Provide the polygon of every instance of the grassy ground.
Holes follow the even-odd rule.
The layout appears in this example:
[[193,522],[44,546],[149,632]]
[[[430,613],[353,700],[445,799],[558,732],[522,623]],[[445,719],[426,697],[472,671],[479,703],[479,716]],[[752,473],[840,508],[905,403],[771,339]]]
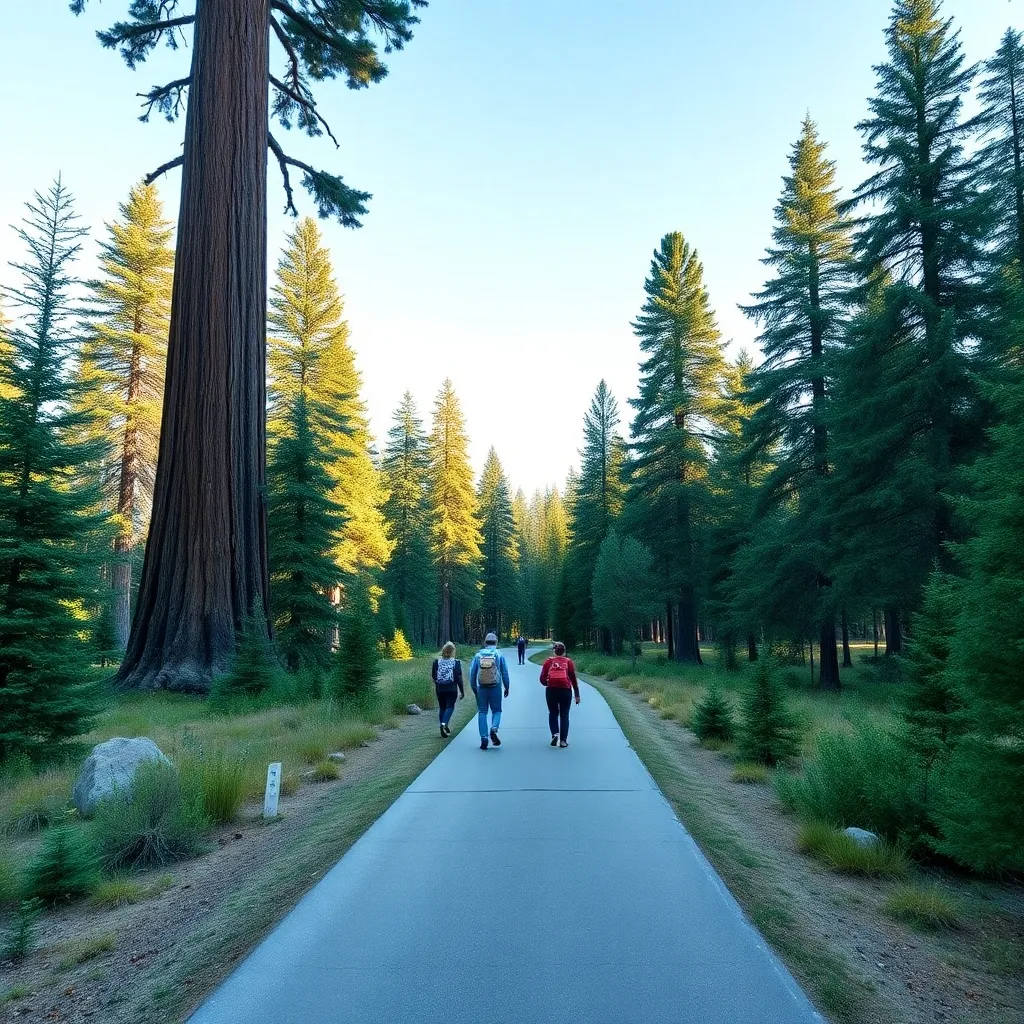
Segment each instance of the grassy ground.
[[[713,682],[738,710],[748,674],[716,669],[713,650],[705,652],[705,668],[676,666],[649,649],[634,667],[628,658],[609,658],[583,653],[575,663],[604,694],[624,731],[680,817],[752,919],[830,1020],[844,1024],[867,1021],[892,1024],[944,1021],[1014,1022],[1024,1018],[1024,893],[1019,885],[996,883],[914,866],[898,851],[886,849],[866,859],[833,829],[808,830],[784,812],[770,784],[771,775],[738,762],[731,744],[702,746],[687,728],[693,705]],[[865,722],[893,725],[902,689],[863,660],[843,674],[844,692],[835,696],[810,690],[808,669],[787,670],[790,700],[804,727],[803,751],[808,752],[820,731],[848,731]]]
[[[231,765],[242,781],[242,802],[229,821],[209,831],[203,856],[152,871],[101,878],[86,898],[45,911],[36,926],[37,949],[21,961],[3,964],[4,983],[0,985],[0,1020],[69,1019],[65,1003],[86,999],[102,1021],[172,1021],[180,1018],[261,935],[279,919],[385,809],[441,748],[434,715],[408,716],[404,708],[411,702],[428,709],[434,705],[428,659],[418,658],[404,663],[384,663],[379,701],[357,715],[320,700],[294,706],[236,708],[233,714],[218,713],[204,700],[164,693],[115,697],[73,758],[36,776],[21,770],[10,771],[0,792],[0,937],[12,935],[16,925],[15,902],[24,889],[25,871],[56,822],[86,834],[92,826],[69,810],[69,794],[82,757],[91,744],[115,736],[150,736],[177,765],[202,759]],[[260,816],[266,768],[271,761],[282,761],[284,781],[280,821],[265,824]],[[325,757],[340,750],[348,752],[337,781],[326,772]],[[459,704],[456,725],[470,718],[470,700]],[[159,907],[160,927],[149,927]]]

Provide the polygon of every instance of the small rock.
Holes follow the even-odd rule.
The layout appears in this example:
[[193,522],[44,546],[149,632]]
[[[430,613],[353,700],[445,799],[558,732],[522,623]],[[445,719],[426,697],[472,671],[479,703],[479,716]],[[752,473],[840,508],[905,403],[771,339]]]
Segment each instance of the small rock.
[[370,741],[366,740],[360,742],[360,748],[368,748],[372,745]]
[[328,759],[333,762],[339,763],[343,763],[346,759],[346,755],[342,752],[335,752],[330,754]]
[[421,708],[415,703],[410,703],[412,704],[407,705],[406,710],[409,715],[419,715],[423,713]]
[[91,816],[100,802],[113,795],[116,790],[130,790],[138,767],[148,761],[161,761],[167,765],[171,763],[150,738],[113,738],[95,746],[86,761],[73,787],[72,802],[83,817]]
[[848,827],[843,830],[845,835],[849,836],[859,847],[872,847],[878,844],[880,840],[877,834],[857,827]]

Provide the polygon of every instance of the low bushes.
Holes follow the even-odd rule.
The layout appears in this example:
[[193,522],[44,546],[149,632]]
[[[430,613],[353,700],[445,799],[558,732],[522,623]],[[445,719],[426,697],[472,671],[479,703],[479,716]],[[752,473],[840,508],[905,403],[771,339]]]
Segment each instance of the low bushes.
[[962,920],[960,905],[946,895],[942,889],[935,885],[924,886],[911,884],[904,884],[894,889],[885,900],[884,911],[891,916],[921,930],[932,930],[959,927]]
[[339,778],[341,773],[339,765],[329,759],[325,759],[316,764],[313,769],[312,777],[315,782],[323,782],[335,780]]
[[21,872],[18,865],[11,854],[7,851],[0,851],[0,908],[17,903],[22,891],[22,881]]
[[769,775],[767,768],[761,764],[750,762],[740,762],[733,769],[731,776],[731,781],[742,784],[760,784],[768,781]]
[[50,906],[85,896],[96,886],[100,878],[97,854],[90,834],[69,824],[65,824],[50,829],[45,835],[36,857],[28,867],[25,884],[27,894]]
[[701,741],[716,740],[730,743],[734,738],[736,729],[732,705],[728,701],[716,687],[710,687],[700,701],[694,706],[690,719],[690,727]]
[[58,821],[65,813],[68,807],[69,779],[67,773],[52,771],[20,781],[15,788],[11,801],[0,813],[0,832],[15,835],[25,834],[42,829]]
[[776,778],[776,788],[782,803],[805,820],[822,820],[841,827],[855,826],[867,829],[910,849],[921,848],[927,828],[927,814],[920,796],[919,771],[912,755],[897,737],[877,727],[864,726],[853,733],[822,733],[801,774],[795,777],[780,773]]
[[818,822],[807,822],[801,826],[798,834],[797,845],[800,851],[820,861],[833,870],[844,873],[874,876],[900,877],[908,873],[910,866],[909,860],[903,850],[894,844],[881,840],[874,845],[862,846],[849,836],[826,823]]
[[203,849],[203,836],[211,824],[203,809],[203,793],[194,786],[186,787],[177,770],[159,762],[149,762],[140,766],[134,778],[131,794],[119,794],[101,803],[97,809],[93,827],[104,867],[109,870],[160,866],[195,855]]
[[246,798],[246,766],[243,761],[219,751],[212,756],[187,759],[183,764],[182,769],[187,789],[201,794],[202,809],[207,819],[214,824],[221,824],[233,821]]

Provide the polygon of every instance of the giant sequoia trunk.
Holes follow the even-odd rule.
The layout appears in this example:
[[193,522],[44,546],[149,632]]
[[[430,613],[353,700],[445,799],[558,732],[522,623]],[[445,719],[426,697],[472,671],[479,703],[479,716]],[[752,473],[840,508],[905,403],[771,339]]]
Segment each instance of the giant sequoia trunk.
[[119,681],[125,687],[207,691],[214,676],[232,665],[238,627],[247,616],[269,630],[265,505],[263,495],[265,468],[266,165],[268,118],[268,0],[198,0],[183,156],[181,198],[161,436],[151,524],[135,617]]
[[676,607],[676,624],[675,660],[679,662],[698,665],[702,664],[698,639],[697,603],[692,592],[685,592],[681,599]]

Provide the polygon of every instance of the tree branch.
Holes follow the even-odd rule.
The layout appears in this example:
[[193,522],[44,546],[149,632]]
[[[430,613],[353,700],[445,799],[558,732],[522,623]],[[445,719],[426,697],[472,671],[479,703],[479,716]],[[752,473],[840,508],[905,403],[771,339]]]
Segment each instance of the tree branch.
[[183,155],[179,156],[163,164],[145,177],[144,183],[148,185],[153,183],[156,179],[174,168],[183,165]]
[[286,203],[285,212],[298,216],[298,212],[295,206],[288,168],[289,159],[272,135],[268,131],[268,145],[278,160],[286,193]]
[[351,44],[345,37],[326,32],[283,0],[271,0],[270,7],[280,12],[337,53],[341,53],[350,49]]
[[300,64],[298,55],[292,43],[287,34],[276,19],[271,16],[270,23],[278,39],[288,55],[291,79],[295,89],[299,89],[301,85]]
[[340,146],[330,126],[326,120],[318,111],[315,103],[311,98],[291,89],[271,74],[270,81],[273,86],[292,100],[296,104],[308,111],[309,115],[322,125],[328,135],[338,149]]
[[[163,85],[154,87],[147,93],[137,93],[146,101],[144,105],[146,109],[140,120],[147,123],[154,106],[170,121],[174,121],[180,112],[183,90],[192,83],[189,76]],[[170,97],[174,94],[173,103]]]

